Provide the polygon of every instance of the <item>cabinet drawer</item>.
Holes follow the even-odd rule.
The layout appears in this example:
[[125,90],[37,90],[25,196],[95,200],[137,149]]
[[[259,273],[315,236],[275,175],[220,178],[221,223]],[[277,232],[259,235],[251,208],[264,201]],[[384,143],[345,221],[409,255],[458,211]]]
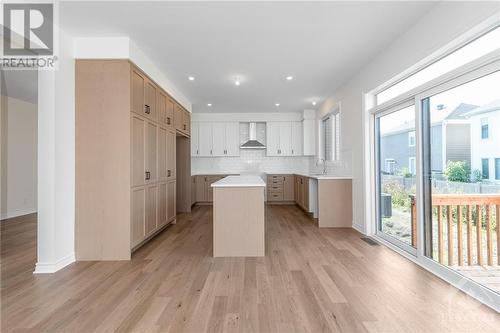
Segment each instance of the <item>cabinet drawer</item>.
[[283,193],[281,192],[268,192],[267,199],[269,201],[283,201]]
[[283,184],[268,184],[267,189],[271,192],[283,192]]

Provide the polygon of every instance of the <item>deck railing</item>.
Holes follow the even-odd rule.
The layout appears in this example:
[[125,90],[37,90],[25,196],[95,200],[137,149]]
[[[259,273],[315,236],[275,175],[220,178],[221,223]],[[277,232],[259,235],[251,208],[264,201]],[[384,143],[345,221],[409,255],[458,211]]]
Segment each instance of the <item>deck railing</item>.
[[[432,194],[433,222],[437,221],[437,237],[433,236],[433,241],[437,238],[437,259],[440,264],[464,266],[465,258],[468,265],[489,266],[500,265],[500,194],[436,194]],[[416,211],[415,198],[411,195],[412,246],[416,245],[417,238],[416,225]],[[493,247],[496,246],[496,259],[495,261]],[[483,241],[483,231],[486,235],[486,242]],[[445,263],[445,245],[447,252],[447,259]],[[496,240],[494,240],[494,229],[496,229]],[[483,221],[484,219],[485,230],[483,230]],[[466,241],[464,243],[464,229]],[[446,224],[446,232],[443,230]],[[493,227],[495,221],[496,228]],[[455,251],[455,241],[457,246]],[[486,262],[484,259],[486,253]]]

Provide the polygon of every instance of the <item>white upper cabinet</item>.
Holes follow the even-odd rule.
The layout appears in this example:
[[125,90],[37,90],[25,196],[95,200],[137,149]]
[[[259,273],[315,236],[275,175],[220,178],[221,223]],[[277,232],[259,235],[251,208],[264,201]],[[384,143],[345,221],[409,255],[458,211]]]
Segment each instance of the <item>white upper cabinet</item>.
[[267,156],[301,156],[303,151],[302,146],[302,122],[292,122],[288,121],[286,122],[267,122]]
[[221,123],[215,122],[213,123],[212,124],[212,156],[225,156],[226,150],[226,142],[225,127],[225,123]]
[[201,122],[198,124],[199,128],[199,155],[197,156],[213,156],[212,153],[212,123],[206,122]]
[[267,156],[280,156],[280,123],[278,122],[267,122],[267,128],[266,132],[267,142],[266,141]]
[[192,142],[192,156],[208,157],[239,156],[239,122],[192,122],[191,138]]
[[192,122],[191,127],[191,156],[200,156],[199,147],[199,123],[197,122]]
[[233,122],[229,123],[226,123],[225,130],[226,152],[226,156],[239,156],[240,150],[239,145],[240,147],[240,142],[239,123],[237,122]]
[[302,156],[303,154],[303,129],[302,122],[292,122],[291,125],[291,155],[294,156]]

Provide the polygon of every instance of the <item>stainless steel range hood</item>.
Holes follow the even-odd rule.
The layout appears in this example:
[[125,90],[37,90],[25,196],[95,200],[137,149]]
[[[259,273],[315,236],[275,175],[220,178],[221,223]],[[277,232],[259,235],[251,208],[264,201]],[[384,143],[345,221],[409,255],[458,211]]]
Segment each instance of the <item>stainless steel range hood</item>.
[[250,122],[249,125],[249,140],[244,143],[239,147],[242,149],[265,149],[266,147],[265,145],[257,140],[257,127],[255,122]]

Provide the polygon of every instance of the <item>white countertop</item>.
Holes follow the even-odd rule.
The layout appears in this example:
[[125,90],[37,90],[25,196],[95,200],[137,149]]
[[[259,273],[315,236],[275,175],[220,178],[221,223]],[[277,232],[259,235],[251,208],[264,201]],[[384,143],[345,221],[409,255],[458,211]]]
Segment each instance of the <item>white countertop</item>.
[[350,176],[339,176],[324,174],[317,174],[299,173],[294,173],[301,176],[302,176],[320,180],[350,180],[353,178]]
[[216,182],[211,184],[211,187],[265,187],[266,183],[262,179],[261,177],[253,175],[246,175],[244,176],[229,176],[222,179]]

